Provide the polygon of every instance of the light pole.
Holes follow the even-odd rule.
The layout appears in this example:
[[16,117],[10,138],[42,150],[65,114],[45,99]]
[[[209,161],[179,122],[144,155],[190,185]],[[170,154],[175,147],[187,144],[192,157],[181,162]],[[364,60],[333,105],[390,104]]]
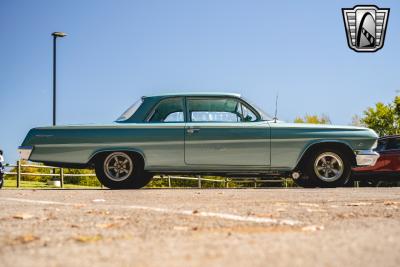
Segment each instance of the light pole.
[[[57,125],[56,124],[56,40],[59,36],[61,38],[67,36],[67,34],[62,32],[54,32],[52,33],[53,39],[53,126]],[[60,186],[63,187],[63,181],[60,181]],[[56,176],[53,176],[53,181],[57,180],[56,179]],[[56,174],[55,169],[53,169],[53,174]],[[61,172],[60,175],[61,177]]]
[[57,125],[56,124],[56,40],[59,36],[61,38],[67,36],[67,34],[62,32],[54,32],[52,33],[53,39],[53,126]]

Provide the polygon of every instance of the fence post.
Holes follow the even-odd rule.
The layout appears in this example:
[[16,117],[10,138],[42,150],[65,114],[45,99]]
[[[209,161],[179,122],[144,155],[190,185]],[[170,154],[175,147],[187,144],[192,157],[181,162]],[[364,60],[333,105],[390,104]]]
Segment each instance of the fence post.
[[64,186],[64,172],[63,168],[60,168],[60,187],[63,188]]
[[254,188],[257,188],[257,183],[255,178],[254,181]]
[[16,185],[18,189],[20,187],[21,173],[21,162],[19,159],[17,162],[17,185]]
[[198,188],[201,188],[201,177],[199,174],[198,179]]
[[224,179],[224,187],[227,188],[228,188],[228,184],[226,176]]
[[166,176],[168,177],[168,187],[171,188],[172,187],[171,184],[171,180],[170,175]]

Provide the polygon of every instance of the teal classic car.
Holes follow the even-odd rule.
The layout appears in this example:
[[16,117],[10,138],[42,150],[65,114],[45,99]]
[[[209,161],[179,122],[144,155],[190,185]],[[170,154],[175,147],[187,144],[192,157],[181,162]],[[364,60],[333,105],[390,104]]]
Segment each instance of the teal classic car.
[[292,176],[299,185],[310,187],[333,187],[345,185],[350,177],[352,167],[374,165],[379,156],[373,149],[376,145],[377,135],[373,130],[359,127],[286,123],[275,120],[237,94],[225,93],[184,93],[143,97],[126,111],[113,123],[106,125],[87,125],[42,127],[31,129],[19,149],[23,159],[59,167],[94,168],[98,178],[103,185],[113,189],[130,188],[139,188],[145,186],[155,174],[203,174],[240,177],[273,176]]

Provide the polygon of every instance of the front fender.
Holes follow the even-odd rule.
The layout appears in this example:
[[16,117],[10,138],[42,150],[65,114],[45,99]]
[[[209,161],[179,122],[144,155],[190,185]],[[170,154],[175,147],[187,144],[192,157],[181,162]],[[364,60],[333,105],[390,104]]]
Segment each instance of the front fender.
[[301,152],[297,160],[295,169],[297,169],[304,163],[307,158],[314,150],[324,146],[334,147],[345,150],[346,153],[351,156],[352,164],[354,167],[356,164],[356,157],[355,152],[351,145],[348,141],[344,140],[326,139],[322,140],[314,140],[308,143]]

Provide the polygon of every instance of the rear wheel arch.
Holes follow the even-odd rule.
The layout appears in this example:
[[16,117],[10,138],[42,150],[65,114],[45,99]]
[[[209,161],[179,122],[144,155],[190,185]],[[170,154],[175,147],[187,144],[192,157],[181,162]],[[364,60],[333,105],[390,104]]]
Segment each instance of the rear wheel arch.
[[146,159],[144,155],[141,151],[133,149],[103,149],[105,150],[100,150],[93,153],[89,159],[88,164],[90,166],[94,166],[94,165],[98,159],[104,157],[104,156],[114,152],[124,152],[129,154],[139,161],[143,164],[143,168],[146,164]]
[[308,146],[301,156],[294,170],[303,170],[307,162],[311,155],[317,151],[321,149],[337,149],[341,151],[346,154],[346,155],[351,161],[351,166],[356,166],[356,157],[354,152],[348,144],[342,142],[328,141],[326,142],[321,142],[312,144]]

